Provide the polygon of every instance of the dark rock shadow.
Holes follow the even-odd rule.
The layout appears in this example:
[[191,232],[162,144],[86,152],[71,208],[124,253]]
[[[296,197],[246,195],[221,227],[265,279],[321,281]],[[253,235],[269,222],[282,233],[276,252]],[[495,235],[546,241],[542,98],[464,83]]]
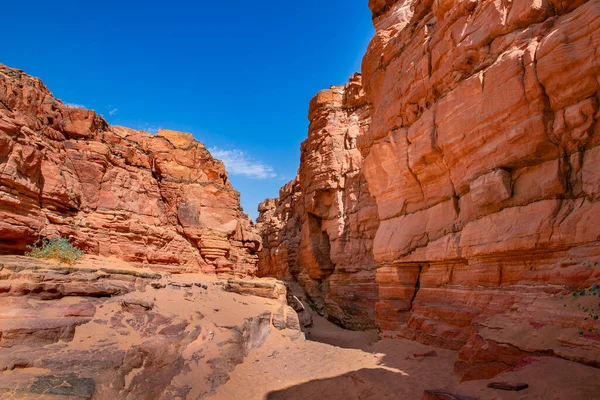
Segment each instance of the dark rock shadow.
[[332,378],[315,380],[290,387],[267,394],[266,399],[271,400],[304,400],[313,399],[336,400],[355,400],[404,399],[408,400],[421,398],[423,391],[421,385],[415,384],[417,377],[412,377],[402,371],[396,372],[379,368],[377,369],[362,369]]
[[455,363],[458,359],[458,355],[455,351],[439,348],[401,339],[383,339],[375,344],[371,349],[374,353],[382,354],[381,361],[381,365],[391,368],[402,370],[410,374],[424,366],[430,366],[432,372],[443,372],[454,377],[457,381],[460,377],[455,373],[454,368]]
[[342,328],[326,319],[314,312],[312,313],[313,323],[311,327],[303,329],[307,340],[323,343],[338,347],[350,349],[357,349],[370,352],[372,348],[379,339],[379,334],[377,330],[361,331],[353,331]]

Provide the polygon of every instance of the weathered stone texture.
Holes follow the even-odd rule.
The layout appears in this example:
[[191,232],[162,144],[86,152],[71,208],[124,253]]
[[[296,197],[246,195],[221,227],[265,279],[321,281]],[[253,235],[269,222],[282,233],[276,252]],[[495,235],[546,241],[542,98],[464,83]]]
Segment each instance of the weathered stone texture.
[[360,75],[354,75],[348,84],[322,91],[311,101],[309,113],[310,126],[308,139],[301,146],[301,163],[298,177],[281,189],[279,199],[268,199],[258,207],[261,214],[257,225],[265,244],[260,256],[258,275],[282,278],[294,277],[301,285],[318,311],[333,321],[353,329],[361,329],[374,326],[374,304],[377,299],[377,287],[375,283],[375,264],[372,257],[372,242],[378,224],[374,200],[368,192],[362,170],[362,158],[356,146],[357,138],[368,129],[370,118],[370,106],[366,103]]
[[[461,350],[458,368],[466,378],[486,377],[517,363],[527,354],[550,354],[593,365],[600,364],[600,349],[596,338],[600,323],[566,298],[600,282],[600,140],[599,108],[600,72],[597,55],[600,48],[600,1],[518,0],[370,0],[376,34],[368,48],[362,64],[363,108],[370,126],[358,130],[355,141],[363,160],[352,152],[352,167],[361,177],[360,193],[369,193],[368,200],[358,204],[358,213],[373,209],[370,196],[374,197],[377,209],[364,218],[340,220],[337,205],[351,198],[350,185],[336,186],[331,169],[347,172],[338,161],[347,159],[343,149],[330,154],[327,139],[312,148],[316,134],[326,130],[328,139],[338,132],[352,129],[352,119],[337,111],[335,91],[322,92],[312,103],[310,137],[304,145],[296,193],[295,230],[284,224],[269,233],[281,237],[299,237],[300,254],[289,265],[289,272],[303,264],[299,280],[319,279],[342,264],[333,259],[338,255],[367,257],[362,252],[372,250],[372,259],[352,263],[356,276],[364,276],[367,287],[375,264],[378,292],[374,318],[384,336],[401,337]],[[359,241],[363,246],[338,251],[332,239],[329,259],[314,258],[315,248],[324,253],[321,238],[310,230],[310,221],[316,217],[329,238],[341,237],[336,232],[369,232],[368,240]],[[329,101],[327,123],[320,123],[313,104]],[[359,308],[370,303],[355,303]]]
[[[378,265],[379,301],[376,307],[376,321],[385,336],[399,336],[461,350],[458,368],[468,378],[486,377],[517,363],[526,354],[555,354],[591,364],[600,362],[600,348],[590,339],[580,338],[580,331],[597,331],[600,325],[559,299],[600,281],[600,245],[597,163],[592,165],[598,150],[598,70],[596,53],[600,45],[600,1],[559,2],[526,0],[482,1],[444,1],[403,0],[371,3],[377,32],[363,62],[363,83],[373,110],[371,128],[358,142],[364,158],[363,170],[370,190],[376,201],[381,222],[374,241],[374,258]],[[554,341],[538,341],[535,324],[552,327]],[[522,323],[527,326],[516,339],[508,327]],[[506,324],[492,329],[487,327],[501,314]],[[587,351],[576,356],[573,346]]]
[[0,66],[0,253],[21,253],[40,237],[66,236],[88,253],[117,257],[130,262],[163,266],[174,271],[197,271],[250,275],[255,272],[260,241],[249,218],[241,212],[238,193],[230,186],[223,163],[213,158],[203,144],[196,142],[190,134],[160,129],[157,135],[120,127],[111,127],[96,112],[66,105],[54,98],[41,81],[18,70]]
[[[229,379],[229,373],[254,349],[261,347],[268,338],[275,340],[303,340],[297,313],[286,304],[286,287],[280,282],[268,280],[230,280],[228,294],[221,281],[203,274],[184,274],[174,275],[154,272],[146,268],[134,267],[125,262],[94,256],[87,256],[74,266],[62,266],[55,263],[17,256],[0,256],[0,398],[56,400],[61,399],[131,399],[206,398]],[[243,303],[235,292],[244,293]]]

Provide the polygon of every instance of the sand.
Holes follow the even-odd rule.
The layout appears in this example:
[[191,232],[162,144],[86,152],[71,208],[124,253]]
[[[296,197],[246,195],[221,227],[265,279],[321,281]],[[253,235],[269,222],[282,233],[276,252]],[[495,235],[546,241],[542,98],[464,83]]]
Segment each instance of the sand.
[[[443,389],[455,394],[474,397],[483,400],[505,400],[528,399],[561,400],[570,399],[577,400],[600,399],[600,370],[561,359],[545,357],[533,358],[522,368],[501,375],[491,380],[480,380],[461,383],[459,377],[454,374],[454,364],[457,359],[457,352],[428,346],[415,342],[399,339],[377,341],[377,331],[353,332],[342,329],[319,317],[315,317],[314,326],[306,331],[308,340],[294,342],[272,335],[262,348],[251,351],[242,364],[238,365],[230,375],[231,379],[217,390],[217,394],[209,398],[213,400],[245,399],[250,400],[295,400],[318,399],[338,400],[421,399],[426,389]],[[527,389],[518,393],[486,388],[488,383],[497,381],[514,383],[525,382],[531,386]],[[414,357],[434,350],[436,357]]]
[[[95,380],[97,391],[92,399],[153,399],[152,386],[165,398],[229,400],[318,399],[344,400],[421,399],[426,389],[444,389],[456,394],[487,400],[545,399],[576,400],[600,399],[600,369],[556,358],[544,357],[529,358],[521,367],[490,380],[464,382],[453,372],[458,352],[433,347],[406,340],[379,340],[378,331],[356,332],[345,330],[313,314],[313,326],[305,330],[306,339],[298,332],[266,326],[249,326],[248,322],[267,312],[276,313],[282,306],[277,300],[226,292],[218,279],[201,275],[174,275],[152,280],[165,284],[165,288],[153,288],[130,274],[140,270],[110,260],[94,259],[67,276],[53,264],[5,257],[2,262],[21,262],[33,268],[19,272],[1,271],[8,283],[49,282],[55,279],[65,279],[75,287],[105,282],[105,285],[135,285],[137,290],[112,298],[67,297],[43,301],[33,296],[8,296],[0,300],[0,324],[68,323],[72,315],[82,318],[89,314],[89,321],[77,326],[71,340],[0,349],[0,394],[0,399],[29,398],[56,400],[61,396],[49,395],[44,397],[25,391],[12,390],[42,375],[74,372]],[[488,389],[487,384],[492,381],[529,384],[530,388],[517,393]],[[147,361],[143,367],[124,368],[122,364],[136,354],[135,349],[143,349]],[[123,303],[153,304],[150,312],[138,305],[131,310]],[[91,272],[107,267],[122,272],[108,275],[102,272]],[[159,334],[162,329],[176,330],[174,334]],[[122,387],[110,387],[123,376]],[[173,388],[168,396],[163,392],[165,385]],[[183,363],[176,369],[168,359]],[[179,387],[186,395],[174,397]],[[414,356],[434,351],[430,357]],[[15,359],[22,360],[17,367],[11,365]],[[204,289],[193,283],[206,284]],[[213,387],[217,391],[207,396]]]

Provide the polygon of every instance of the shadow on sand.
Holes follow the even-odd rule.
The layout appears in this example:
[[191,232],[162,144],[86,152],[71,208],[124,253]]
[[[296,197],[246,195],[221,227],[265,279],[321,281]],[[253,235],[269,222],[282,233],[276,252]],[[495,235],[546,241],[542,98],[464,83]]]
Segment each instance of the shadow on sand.
[[313,316],[313,325],[309,328],[303,329],[306,335],[306,339],[311,341],[323,343],[343,348],[352,349],[358,349],[364,351],[370,352],[372,348],[379,339],[379,335],[377,330],[361,331],[351,331],[340,327],[336,325],[315,313]]
[[400,371],[396,372],[381,368],[376,369],[363,369],[332,378],[315,380],[280,390],[271,392],[265,398],[269,400],[299,400],[316,399],[339,400],[356,400],[403,399],[419,399],[422,394],[422,389],[414,388],[411,384],[408,375]]
[[[457,358],[457,352],[435,348],[415,342],[401,339],[393,340],[379,340],[378,331],[348,331],[317,315],[313,319],[313,326],[305,330],[306,339],[347,349],[355,349],[379,357],[380,367],[364,368],[334,377],[314,380],[271,392],[267,395],[265,399],[298,400],[320,399],[327,400],[350,400],[421,399],[425,390],[448,388],[457,384],[460,380],[454,374],[454,364]],[[432,355],[421,356],[426,353],[433,353]],[[325,364],[328,360],[322,360]]]

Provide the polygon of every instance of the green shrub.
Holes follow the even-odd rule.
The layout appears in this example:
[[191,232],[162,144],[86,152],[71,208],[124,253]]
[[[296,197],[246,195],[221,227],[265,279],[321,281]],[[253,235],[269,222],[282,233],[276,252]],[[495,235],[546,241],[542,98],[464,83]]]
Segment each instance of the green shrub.
[[73,264],[82,257],[85,253],[71,244],[67,238],[61,238],[59,238],[38,240],[33,246],[28,246],[31,251],[24,254],[27,256],[42,259],[54,259],[67,264]]

